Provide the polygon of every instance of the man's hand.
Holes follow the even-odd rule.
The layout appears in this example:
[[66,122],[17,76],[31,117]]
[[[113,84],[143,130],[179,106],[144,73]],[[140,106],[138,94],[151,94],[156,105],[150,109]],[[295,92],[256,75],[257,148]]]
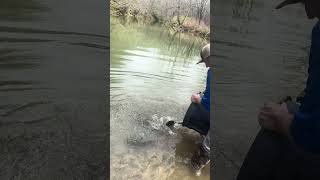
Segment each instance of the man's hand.
[[287,107],[286,103],[279,104],[273,103],[268,103],[264,105],[264,106],[260,111],[259,115],[258,116],[259,122],[262,127],[268,130],[274,131],[285,135],[289,136],[289,128],[291,124],[293,117],[293,115],[289,113]]
[[201,102],[201,98],[199,94],[195,93],[193,93],[191,97],[191,101],[194,103],[200,104],[199,103]]

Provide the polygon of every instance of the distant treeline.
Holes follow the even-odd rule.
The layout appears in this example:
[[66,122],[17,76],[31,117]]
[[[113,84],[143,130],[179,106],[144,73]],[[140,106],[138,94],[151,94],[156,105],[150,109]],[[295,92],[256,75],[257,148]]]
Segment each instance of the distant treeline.
[[164,24],[172,28],[176,31],[187,32],[208,39],[210,35],[209,36],[210,16],[210,1],[208,0],[144,0],[111,0],[110,5],[111,15],[113,16],[129,18],[134,21],[148,23],[159,23]]

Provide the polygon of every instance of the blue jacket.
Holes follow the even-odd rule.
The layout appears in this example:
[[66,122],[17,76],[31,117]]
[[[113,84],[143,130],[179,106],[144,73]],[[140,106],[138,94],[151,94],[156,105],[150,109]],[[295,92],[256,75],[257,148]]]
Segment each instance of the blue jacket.
[[207,75],[206,88],[203,95],[201,100],[201,104],[204,106],[207,111],[210,111],[210,90],[211,74],[211,68],[209,68],[208,72],[207,70]]
[[291,133],[295,142],[306,150],[315,153],[320,153],[320,21],[314,27],[312,33],[311,49],[310,50],[309,61],[308,78],[305,90],[305,95],[299,110],[295,115],[291,125]]

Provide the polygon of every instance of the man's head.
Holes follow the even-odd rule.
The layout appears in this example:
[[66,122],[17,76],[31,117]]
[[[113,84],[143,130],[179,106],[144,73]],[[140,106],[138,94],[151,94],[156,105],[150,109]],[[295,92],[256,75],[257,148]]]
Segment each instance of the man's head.
[[279,9],[287,5],[299,3],[303,3],[305,6],[306,13],[309,19],[318,18],[320,19],[320,1],[318,0],[285,0],[276,7],[276,9]]
[[206,67],[212,67],[213,65],[212,58],[210,52],[210,44],[208,44],[204,46],[201,50],[200,54],[201,60],[196,64],[203,63],[201,62],[205,63]]

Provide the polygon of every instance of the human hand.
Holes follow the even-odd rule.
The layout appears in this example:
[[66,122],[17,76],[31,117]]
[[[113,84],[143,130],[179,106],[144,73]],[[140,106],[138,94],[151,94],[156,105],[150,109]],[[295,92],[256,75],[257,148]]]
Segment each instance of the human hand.
[[199,103],[201,102],[201,98],[199,94],[195,93],[193,93],[191,97],[191,101],[194,103],[200,104]]
[[293,117],[293,115],[289,113],[286,103],[279,104],[273,103],[266,103],[263,108],[262,107],[258,116],[259,122],[262,128],[284,134],[289,136],[289,128],[291,124]]

